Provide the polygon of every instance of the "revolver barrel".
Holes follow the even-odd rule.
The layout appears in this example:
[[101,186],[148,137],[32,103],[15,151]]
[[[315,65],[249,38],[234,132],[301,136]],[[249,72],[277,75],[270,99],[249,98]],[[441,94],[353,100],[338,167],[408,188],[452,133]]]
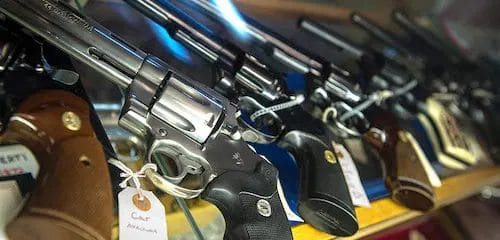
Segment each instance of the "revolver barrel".
[[174,38],[182,43],[210,62],[216,64],[225,74],[226,79],[218,79],[219,85],[227,95],[235,95],[229,92],[234,91],[235,82],[237,82],[249,90],[268,100],[275,100],[280,97],[282,89],[280,79],[269,73],[254,57],[247,54],[236,46],[220,38],[169,2],[164,1],[160,2],[151,0],[126,0],[126,2],[138,10],[164,27]]
[[[293,71],[310,76],[314,79],[320,79],[319,86],[324,88],[324,84],[335,85],[336,91],[330,93],[348,101],[356,102],[361,99],[361,95],[353,90],[354,88],[353,84],[345,81],[339,80],[338,76],[344,77],[349,77],[349,72],[338,66],[325,60],[315,56],[300,48],[291,44],[276,33],[260,24],[256,21],[248,17],[243,16],[246,23],[247,29],[253,40],[271,56],[273,60],[269,65],[272,68],[277,61],[282,65]],[[226,20],[215,7],[208,1],[200,1],[186,0],[184,1],[194,4],[206,13],[206,15],[220,22],[226,22]]]
[[329,43],[343,51],[346,51],[354,57],[359,60],[365,55],[365,51],[348,40],[339,34],[335,32],[329,30],[317,23],[310,19],[304,18],[299,20],[298,25],[299,27]]
[[400,43],[398,39],[390,33],[381,27],[371,20],[362,15],[358,13],[353,13],[351,16],[351,22],[364,30],[374,37],[378,39],[391,47],[395,49],[400,53],[406,55],[412,55],[411,51]]
[[[253,38],[261,45],[272,46],[272,53],[276,55],[276,60],[280,60],[288,66],[303,74],[308,73],[312,73],[313,75],[320,76],[325,66],[319,61],[308,56],[300,51],[296,47],[288,45],[285,40],[280,38],[270,30],[259,24],[254,20],[244,16],[244,19],[247,24],[248,31]],[[190,1],[189,2],[194,4],[208,14],[208,16],[221,21],[226,21],[220,14],[218,10],[208,1],[203,0],[201,1]]]
[[134,48],[94,22],[85,18],[71,8],[54,4],[50,1],[45,0],[37,1],[22,1],[2,0],[0,11],[42,37],[68,54],[91,67],[95,70],[108,76],[109,80],[123,88],[128,87],[139,70],[146,56],[144,52]]

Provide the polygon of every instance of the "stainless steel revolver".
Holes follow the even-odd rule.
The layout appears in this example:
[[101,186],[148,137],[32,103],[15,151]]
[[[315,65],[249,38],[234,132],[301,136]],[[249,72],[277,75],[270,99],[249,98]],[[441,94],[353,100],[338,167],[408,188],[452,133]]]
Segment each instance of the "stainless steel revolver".
[[[237,123],[238,109],[226,99],[207,87],[192,82],[173,72],[167,63],[132,46],[96,23],[84,17],[60,0],[0,0],[0,12],[33,32],[71,56],[82,62],[122,88],[126,89],[127,95],[119,121],[120,126],[143,138],[149,147],[147,154],[148,161],[156,161],[160,169],[167,164],[173,162],[177,165],[178,172],[175,176],[148,171],[147,175],[157,187],[169,193],[180,197],[191,198],[200,195],[217,206],[224,216],[226,223],[225,239],[292,239],[291,232],[277,190],[277,171],[272,165],[254,152],[241,138]],[[182,186],[182,181],[191,176],[197,177],[200,186],[192,188]],[[165,158],[152,158],[158,154]]]

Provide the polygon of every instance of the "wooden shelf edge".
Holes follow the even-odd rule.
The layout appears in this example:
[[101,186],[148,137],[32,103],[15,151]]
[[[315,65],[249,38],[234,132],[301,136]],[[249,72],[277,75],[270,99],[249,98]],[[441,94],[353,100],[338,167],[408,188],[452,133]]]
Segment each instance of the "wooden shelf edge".
[[[476,169],[466,173],[444,179],[441,187],[436,189],[435,188],[437,205],[435,210],[455,202],[473,195],[478,192],[484,187],[488,185],[495,185],[500,183],[500,167],[495,166],[484,168]],[[372,208],[355,208],[360,225],[360,230],[353,236],[344,239],[357,239],[368,236],[372,234],[399,224],[417,217],[423,214],[423,213],[407,209],[398,205],[390,199],[382,199],[372,202]],[[335,239],[336,237],[319,231],[306,224],[293,227],[292,229],[295,240],[304,240],[308,239],[325,240]]]

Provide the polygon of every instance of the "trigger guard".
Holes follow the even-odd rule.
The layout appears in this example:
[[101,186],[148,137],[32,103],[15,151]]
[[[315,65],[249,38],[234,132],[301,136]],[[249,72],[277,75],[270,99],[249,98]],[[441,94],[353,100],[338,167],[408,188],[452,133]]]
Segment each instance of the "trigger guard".
[[[189,174],[193,175],[200,174],[201,174],[201,170],[198,170],[202,168],[201,164],[198,164],[192,161],[187,160],[183,161],[181,160],[175,159],[175,162],[178,168],[182,170],[177,176],[173,177],[164,174],[163,177],[172,183],[177,184],[178,184]],[[178,162],[189,162],[189,164],[184,164],[187,166],[180,166],[183,165]],[[198,168],[194,168],[195,170],[189,167],[193,165],[198,165]]]
[[[155,152],[159,152],[171,155],[181,154],[187,158],[186,161],[198,164],[205,170],[200,174],[202,179],[201,187],[194,189],[187,188],[176,185],[181,182],[185,176],[190,172],[185,166],[181,167],[182,171],[178,176],[170,177],[162,175],[150,169],[145,172],[147,178],[159,189],[168,194],[185,199],[191,199],[199,196],[205,189],[208,184],[215,176],[211,174],[212,169],[206,161],[198,156],[190,154],[188,150],[178,143],[169,139],[162,139],[158,140],[155,140],[147,152],[147,162],[152,162],[152,154]],[[180,162],[175,161],[177,165]],[[181,160],[180,164],[182,164]]]
[[174,177],[166,176],[168,175],[163,175],[163,179],[164,178],[170,182],[174,184],[178,184],[186,177],[188,173],[187,170],[182,169],[184,170],[178,175]]
[[190,199],[198,197],[204,190],[204,188],[196,189],[190,189],[179,186],[165,179],[165,177],[150,169],[147,169],[145,172],[146,177],[153,183],[153,185],[162,191],[170,195],[186,199]]

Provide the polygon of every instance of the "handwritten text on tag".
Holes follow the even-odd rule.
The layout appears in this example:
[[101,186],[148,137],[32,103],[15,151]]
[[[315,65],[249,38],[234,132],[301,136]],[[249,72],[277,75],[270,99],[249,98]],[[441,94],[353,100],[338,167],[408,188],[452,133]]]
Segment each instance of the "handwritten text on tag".
[[355,206],[370,207],[370,203],[366,193],[362,185],[357,169],[351,156],[347,149],[341,144],[332,143],[345,178],[347,183],[352,201]]
[[160,240],[168,239],[167,234],[167,226],[164,207],[155,195],[149,191],[143,191],[144,200],[140,201],[138,192],[136,188],[127,187],[119,193],[118,197],[119,209],[119,232],[120,240],[135,240],[139,239]]

